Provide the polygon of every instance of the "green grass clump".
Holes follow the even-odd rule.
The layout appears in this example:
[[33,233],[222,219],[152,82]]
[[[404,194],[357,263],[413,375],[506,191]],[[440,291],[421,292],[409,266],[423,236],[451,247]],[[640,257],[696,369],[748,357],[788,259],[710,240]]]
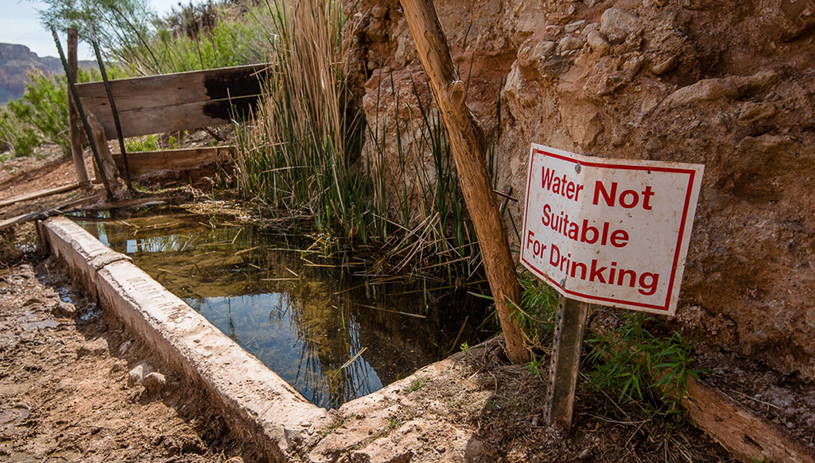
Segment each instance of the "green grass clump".
[[670,412],[679,411],[679,404],[687,389],[688,378],[699,379],[699,374],[705,370],[691,368],[691,363],[695,360],[692,356],[693,342],[686,339],[677,331],[666,337],[656,336],[647,329],[646,322],[650,319],[641,312],[623,315],[624,323],[614,330],[594,334],[586,340],[592,349],[585,359],[590,368],[587,373],[592,384],[600,389],[620,391],[620,401],[653,401],[657,399],[668,403]]

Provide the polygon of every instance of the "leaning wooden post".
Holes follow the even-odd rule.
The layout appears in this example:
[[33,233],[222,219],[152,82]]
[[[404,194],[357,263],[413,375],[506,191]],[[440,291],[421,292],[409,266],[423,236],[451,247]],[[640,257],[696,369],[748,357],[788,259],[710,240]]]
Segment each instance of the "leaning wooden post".
[[[91,189],[91,185],[84,160],[81,138],[80,120],[76,105],[70,93],[70,88],[67,93],[69,116],[69,134],[71,150],[77,176],[77,180],[81,187],[86,191]],[[77,50],[78,34],[76,29],[70,28],[67,33],[68,47],[68,65],[71,79],[76,83],[78,75],[78,63]]]
[[485,160],[483,136],[474,117],[465,103],[466,85],[457,78],[451,55],[435,9],[430,0],[401,0],[407,22],[419,53],[447,132],[466,204],[473,223],[483,258],[485,268],[506,342],[507,353],[512,363],[524,363],[530,360],[529,351],[525,348],[521,332],[512,316],[513,305],[520,302],[520,287],[507,239],[500,216]]

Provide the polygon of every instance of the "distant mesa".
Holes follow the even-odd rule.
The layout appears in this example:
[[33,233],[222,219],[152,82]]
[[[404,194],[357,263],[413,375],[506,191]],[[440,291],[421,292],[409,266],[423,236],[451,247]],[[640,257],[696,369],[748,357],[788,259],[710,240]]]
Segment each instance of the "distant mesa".
[[[60,74],[64,72],[60,59],[53,57],[40,57],[26,46],[17,44],[0,43],[0,105],[6,104],[9,100],[21,97],[24,93],[29,71],[33,68],[37,69],[47,74]],[[81,61],[81,66],[87,63]]]

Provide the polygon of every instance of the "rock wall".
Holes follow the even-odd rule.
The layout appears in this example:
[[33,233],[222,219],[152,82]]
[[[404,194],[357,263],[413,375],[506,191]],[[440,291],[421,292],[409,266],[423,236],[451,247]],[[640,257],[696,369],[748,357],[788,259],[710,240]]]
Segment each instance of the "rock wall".
[[[722,3],[710,0],[607,0],[561,1],[479,0],[468,2],[437,0],[435,4],[463,79],[469,80],[468,103],[488,133],[500,133],[497,154],[498,189],[519,199],[508,204],[516,223],[520,223],[530,142],[602,157],[705,163],[706,170],[687,263],[677,320],[690,330],[699,329],[703,341],[758,360],[792,377],[815,380],[815,151],[815,7],[811,0],[758,0]],[[424,74],[397,0],[362,0],[356,4],[352,87],[369,122],[397,119],[408,127],[417,111],[396,111],[396,95],[403,94],[399,104],[410,108],[411,82],[424,82]],[[385,163],[395,163],[396,129],[384,125],[384,141],[366,140],[385,147]],[[500,119],[495,108],[500,93],[502,103]]]

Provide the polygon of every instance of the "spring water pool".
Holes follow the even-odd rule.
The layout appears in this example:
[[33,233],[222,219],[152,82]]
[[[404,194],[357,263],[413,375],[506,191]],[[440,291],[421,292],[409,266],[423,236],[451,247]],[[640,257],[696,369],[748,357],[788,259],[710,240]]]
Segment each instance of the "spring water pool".
[[301,252],[315,240],[264,232],[254,227],[190,213],[176,207],[134,211],[118,210],[76,214],[72,218],[106,245],[133,258],[134,263],[183,300],[318,406],[334,409],[345,402],[370,393],[456,351],[462,343],[474,344],[494,333],[491,328],[484,328],[488,307],[484,300],[464,292],[441,288],[433,290],[420,284],[390,283],[349,276],[349,268],[334,259],[321,259],[319,253]]

